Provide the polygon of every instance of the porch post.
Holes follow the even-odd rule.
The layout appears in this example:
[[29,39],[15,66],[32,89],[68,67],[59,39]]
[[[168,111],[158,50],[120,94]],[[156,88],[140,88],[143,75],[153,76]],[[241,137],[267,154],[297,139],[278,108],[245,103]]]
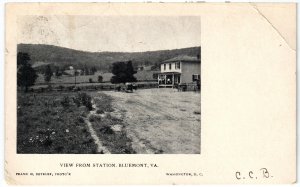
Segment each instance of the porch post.
[[157,78],[158,84],[158,89],[160,85],[159,82],[160,78],[160,74],[158,74],[158,80]]
[[174,77],[174,72],[172,75],[172,89],[174,86],[174,80],[175,82]]

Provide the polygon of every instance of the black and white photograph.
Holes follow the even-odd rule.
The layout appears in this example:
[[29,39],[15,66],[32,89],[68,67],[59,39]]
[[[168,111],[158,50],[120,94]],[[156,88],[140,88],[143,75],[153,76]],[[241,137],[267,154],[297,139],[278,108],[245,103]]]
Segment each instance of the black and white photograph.
[[201,154],[201,20],[199,16],[99,16],[53,15],[37,16],[27,15],[18,17],[17,22],[17,107],[17,154]]
[[151,2],[135,3],[59,3],[19,3],[5,4],[5,45],[3,49],[5,70],[4,75],[4,156],[3,163],[5,182],[10,185],[189,185],[230,184],[296,184],[297,170],[297,112],[297,39],[297,4],[293,3],[158,3]]

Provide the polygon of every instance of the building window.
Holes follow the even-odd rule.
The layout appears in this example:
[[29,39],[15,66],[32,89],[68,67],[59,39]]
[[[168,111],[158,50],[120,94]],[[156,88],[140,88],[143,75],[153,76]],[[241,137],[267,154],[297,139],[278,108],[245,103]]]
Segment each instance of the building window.
[[164,64],[164,70],[166,70],[166,64]]
[[199,81],[200,79],[200,75],[198,74],[193,74],[192,76],[192,80],[195,81]]
[[180,62],[177,62],[175,65],[175,69],[180,69]]
[[173,69],[171,68],[172,64],[170,62],[169,66],[169,70]]

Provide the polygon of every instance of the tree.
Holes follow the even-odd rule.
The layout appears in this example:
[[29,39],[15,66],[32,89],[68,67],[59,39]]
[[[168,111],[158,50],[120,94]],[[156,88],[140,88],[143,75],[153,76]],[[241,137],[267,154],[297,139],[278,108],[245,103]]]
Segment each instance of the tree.
[[90,74],[93,75],[97,72],[97,70],[95,66],[93,66],[90,70]]
[[137,72],[133,70],[132,62],[130,61],[126,62],[116,62],[112,64],[112,73],[115,75],[111,77],[111,82],[115,84],[115,83],[119,83],[134,82],[136,81],[136,79],[133,75]]
[[45,82],[49,83],[53,74],[52,70],[50,66],[51,65],[47,65],[44,73],[44,78]]
[[35,70],[34,70],[29,62],[31,60],[29,55],[26,53],[18,52],[17,57],[17,85],[22,88],[25,88],[25,92],[29,91],[28,90],[28,87],[33,86],[38,76],[37,75]]
[[80,72],[79,71],[75,69],[74,71],[75,85],[76,87],[76,76],[78,76]]
[[55,66],[55,75],[58,79],[61,75],[62,77],[62,72],[60,70],[58,66]]
[[103,78],[100,74],[98,77],[98,81],[100,84],[103,80]]
[[84,73],[85,75],[89,75],[89,70],[86,64],[84,66]]
[[77,76],[81,75],[80,74],[80,71],[75,69],[74,71],[74,75]]
[[137,73],[134,69],[132,63],[132,61],[128,61],[127,64],[127,81],[125,82],[135,82],[136,80],[137,79],[133,76],[136,72]]

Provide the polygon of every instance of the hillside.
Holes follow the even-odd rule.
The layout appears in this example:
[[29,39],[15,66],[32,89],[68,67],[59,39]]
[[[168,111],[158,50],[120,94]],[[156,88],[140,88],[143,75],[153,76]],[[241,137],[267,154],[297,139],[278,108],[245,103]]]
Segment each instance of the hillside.
[[112,63],[118,61],[126,61],[131,60],[134,66],[147,65],[156,65],[161,62],[179,55],[183,55],[196,56],[200,53],[200,47],[195,47],[178,49],[168,50],[151,51],[143,52],[135,52],[131,53],[127,52],[90,52],[82,51],[66,48],[51,45],[33,44],[18,44],[17,48],[18,52],[22,52],[30,54],[32,64],[48,64],[48,63],[56,66],[63,67],[69,66],[71,65],[77,68],[83,68],[85,65],[89,67],[94,66],[98,69],[104,72],[109,71],[109,68]]

